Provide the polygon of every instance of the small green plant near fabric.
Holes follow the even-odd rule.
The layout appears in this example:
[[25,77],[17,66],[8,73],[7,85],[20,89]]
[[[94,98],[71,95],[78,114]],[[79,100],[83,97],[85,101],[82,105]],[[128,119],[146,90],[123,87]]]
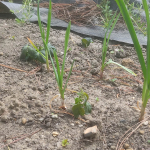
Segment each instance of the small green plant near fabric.
[[[117,65],[121,67],[133,75],[136,75],[133,71],[117,63],[110,59],[109,60],[109,61],[105,63],[105,60],[108,47],[110,36],[117,22],[120,15],[120,12],[117,16],[116,18],[116,13],[117,13],[116,11],[112,18],[112,20],[110,20],[109,25],[106,30],[105,35],[103,42],[102,53],[102,63],[100,71],[100,79],[104,78],[103,77],[103,72],[106,66],[107,65],[112,63]],[[108,34],[108,38],[107,35],[107,33]],[[110,28],[110,32],[109,30]],[[108,33],[109,32],[109,35]]]
[[101,9],[102,11],[101,17],[103,24],[105,28],[108,27],[109,23],[109,20],[110,22],[112,15],[113,17],[113,13],[111,9],[110,8],[110,1],[108,0],[102,0],[100,4],[97,4],[97,7]]
[[[130,3],[130,0],[126,0],[124,1],[127,7],[130,17],[133,22],[133,24],[135,28],[136,31],[139,31],[145,35],[147,34],[146,30],[147,30],[146,22],[142,19],[140,13],[142,13],[143,4],[141,2],[141,4],[139,3],[135,4],[134,2]],[[135,11],[137,12],[139,13],[135,13]]]
[[82,41],[82,46],[86,48],[87,47],[91,44],[89,43],[93,43],[92,38],[86,37],[88,38],[83,38]]
[[130,16],[126,6],[123,0],[116,0],[116,2],[120,10],[125,21],[129,31],[134,44],[135,49],[140,63],[144,78],[143,88],[142,95],[142,104],[140,117],[139,119],[140,121],[144,119],[145,110],[148,100],[150,97],[150,22],[149,11],[149,7],[146,0],[142,0],[144,10],[145,10],[147,25],[147,46],[146,57],[147,55],[146,62],[144,59],[141,47],[139,42]]
[[18,19],[15,19],[17,23],[22,24],[23,24],[27,21],[32,17],[33,9],[33,1],[31,0],[23,0],[21,9],[17,11],[15,11],[9,10],[13,13],[22,13],[22,16],[24,16],[20,19],[16,18]]
[[77,117],[78,119],[79,115],[83,116],[84,114],[88,114],[91,113],[91,106],[89,102],[88,101],[89,97],[88,94],[81,89],[82,90],[78,93],[78,97],[76,98],[75,99],[75,103],[73,107],[72,106],[72,111],[76,119]]
[[61,144],[64,148],[65,147],[69,144],[68,139],[63,139]]

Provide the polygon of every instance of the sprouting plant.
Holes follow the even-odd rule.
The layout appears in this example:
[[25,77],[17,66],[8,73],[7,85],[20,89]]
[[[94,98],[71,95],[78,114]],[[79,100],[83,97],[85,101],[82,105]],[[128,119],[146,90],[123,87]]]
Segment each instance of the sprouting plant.
[[82,41],[82,45],[83,47],[87,47],[91,44],[89,43],[93,43],[92,38],[90,38],[86,37],[88,38],[83,38]]
[[120,10],[125,21],[131,36],[132,40],[134,44],[135,49],[137,53],[138,58],[140,63],[144,78],[143,88],[142,95],[142,104],[140,117],[139,119],[140,121],[144,119],[145,110],[148,100],[150,97],[150,24],[149,9],[148,9],[149,7],[146,0],[142,0],[144,10],[145,10],[147,25],[147,46],[146,57],[147,55],[146,62],[144,59],[141,47],[135,31],[133,24],[131,20],[131,18],[125,4],[123,0],[116,0],[116,2]]
[[63,139],[61,144],[62,144],[63,147],[65,147],[69,144],[68,139]]
[[20,10],[16,11],[9,10],[13,13],[22,13],[22,18],[20,19],[16,18],[18,19],[15,19],[17,23],[22,24],[23,24],[27,21],[32,17],[33,7],[33,1],[31,0],[23,0],[22,4],[23,2],[23,4]]
[[75,103],[73,107],[72,106],[72,111],[75,117],[78,118],[80,114],[82,117],[84,114],[88,114],[91,113],[91,106],[89,102],[88,101],[89,97],[88,94],[81,89],[81,91],[77,94],[80,95],[76,98],[75,99]]
[[102,13],[101,18],[104,25],[104,27],[108,27],[109,23],[109,20],[110,22],[112,15],[113,17],[113,13],[111,9],[110,8],[110,1],[108,0],[102,0],[100,4],[96,4],[98,5],[96,6],[102,10]]
[[[109,60],[109,61],[105,63],[105,60],[108,47],[110,36],[117,22],[120,15],[120,12],[117,16],[116,18],[116,15],[117,11],[113,16],[111,20],[109,22],[109,27],[108,25],[107,29],[105,33],[105,36],[103,41],[102,54],[102,63],[100,71],[100,79],[104,78],[103,77],[103,72],[106,66],[107,65],[111,63],[115,64],[121,67],[133,75],[136,75],[134,72],[127,68],[115,62],[110,59]],[[109,35],[108,32],[108,31],[109,31]],[[107,36],[107,35],[108,33],[108,37]],[[106,36],[107,38],[106,40]],[[110,29],[110,32],[109,30]]]
[[99,98],[97,96],[96,99],[97,103],[99,100]]
[[41,23],[39,8],[39,0],[38,1],[37,11],[38,17],[38,21],[41,34],[42,40],[44,45],[45,53],[45,57],[40,51],[33,43],[28,37],[28,39],[32,46],[43,56],[46,60],[47,69],[49,70],[49,66],[48,57],[49,56],[51,61],[55,76],[59,90],[60,96],[62,101],[62,105],[61,107],[65,109],[66,108],[65,104],[64,93],[67,87],[67,84],[69,80],[72,70],[74,62],[74,59],[72,65],[67,78],[65,85],[63,85],[63,78],[65,66],[66,55],[68,46],[69,37],[71,25],[71,22],[69,22],[66,32],[65,37],[64,55],[62,66],[61,70],[60,67],[56,51],[53,51],[54,55],[54,58],[56,62],[56,68],[53,61],[52,56],[49,50],[48,45],[49,44],[48,42],[50,30],[51,16],[51,11],[52,7],[51,0],[50,0],[49,5],[48,17],[47,28],[47,33],[45,38],[45,34],[44,29]]
[[109,80],[112,82],[115,82],[117,79],[118,78],[114,78]]
[[8,39],[15,40],[15,36],[12,36]]

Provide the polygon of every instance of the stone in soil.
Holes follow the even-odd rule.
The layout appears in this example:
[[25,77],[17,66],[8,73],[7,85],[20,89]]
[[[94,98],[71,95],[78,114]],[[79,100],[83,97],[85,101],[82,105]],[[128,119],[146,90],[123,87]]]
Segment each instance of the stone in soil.
[[97,126],[92,126],[94,127],[90,127],[85,130],[84,129],[84,134],[83,134],[85,138],[90,137],[94,137],[97,133],[98,131]]

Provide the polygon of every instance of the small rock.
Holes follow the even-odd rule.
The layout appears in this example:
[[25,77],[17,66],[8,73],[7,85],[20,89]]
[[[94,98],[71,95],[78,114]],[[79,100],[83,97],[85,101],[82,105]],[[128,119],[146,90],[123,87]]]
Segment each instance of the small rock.
[[96,67],[95,68],[99,66],[99,63],[94,59],[92,62],[92,66]]
[[81,58],[77,57],[76,57],[73,59],[77,62],[80,62]]
[[54,119],[57,119],[58,117],[58,115],[56,114],[52,114],[52,116],[50,116]]
[[126,143],[122,146],[126,149],[130,148],[129,147],[129,144]]
[[7,115],[4,115],[1,117],[1,121],[6,123],[8,120],[8,116]]
[[146,126],[147,126],[149,122],[147,121],[146,121],[142,124]]
[[42,90],[43,92],[45,88],[43,87],[38,87],[38,90],[42,92]]
[[72,126],[74,126],[74,123],[69,124]]
[[144,134],[146,132],[143,130],[139,130],[139,132],[140,134]]
[[53,137],[55,137],[59,135],[59,133],[58,132],[54,132],[52,133]]
[[13,103],[14,107],[19,107],[20,106],[20,102],[18,100],[14,100]]
[[3,56],[3,52],[0,52],[0,56]]
[[97,129],[98,131],[97,126],[92,126],[94,127],[90,127],[85,130],[84,131],[84,137],[94,137],[97,133]]
[[111,150],[115,150],[117,148],[115,146],[111,146]]
[[22,118],[21,122],[24,126],[25,125],[27,121],[26,118]]
[[81,125],[80,123],[79,127],[83,127],[82,123]]
[[56,146],[57,144],[57,148],[61,148],[62,146],[61,147],[61,142],[57,142]]

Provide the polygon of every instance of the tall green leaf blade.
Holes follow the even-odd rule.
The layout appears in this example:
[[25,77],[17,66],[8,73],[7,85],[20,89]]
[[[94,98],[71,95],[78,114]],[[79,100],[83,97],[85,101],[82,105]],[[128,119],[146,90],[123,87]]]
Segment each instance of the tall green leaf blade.
[[[150,21],[149,12],[148,8],[149,8],[147,3],[146,0],[142,0],[144,9],[145,11],[147,23],[147,68],[146,73],[146,77],[145,81],[146,79],[146,85],[147,83],[146,87],[150,92]],[[143,102],[145,106],[145,108],[148,100],[148,97],[147,100],[146,100]],[[149,95],[148,93],[147,95]]]
[[50,31],[51,20],[52,6],[51,0],[49,2],[49,8],[48,15],[47,28],[47,33],[46,40],[46,44],[48,44],[48,42]]
[[[67,50],[69,38],[71,25],[71,22],[69,22],[66,32],[65,37],[65,41],[64,54],[63,62],[61,72],[61,77],[63,80],[64,69],[66,57]],[[63,82],[63,81],[62,80],[62,82]]]
[[134,46],[136,50],[138,57],[142,70],[144,78],[146,78],[146,68],[144,59],[140,45],[136,34],[135,30],[133,26],[133,24],[130,17],[126,7],[123,0],[116,0],[116,4],[117,3],[122,14],[127,26],[129,31],[134,44]]
[[73,67],[74,61],[73,59],[73,62],[71,66],[71,68],[68,75],[65,86],[64,87],[64,93],[67,86],[67,84],[69,80]]
[[56,63],[57,72],[59,81],[59,85],[58,85],[60,90],[61,88],[62,90],[62,85],[63,87],[62,83],[63,85],[62,80],[60,70],[58,58],[55,50],[54,52],[54,56]]

